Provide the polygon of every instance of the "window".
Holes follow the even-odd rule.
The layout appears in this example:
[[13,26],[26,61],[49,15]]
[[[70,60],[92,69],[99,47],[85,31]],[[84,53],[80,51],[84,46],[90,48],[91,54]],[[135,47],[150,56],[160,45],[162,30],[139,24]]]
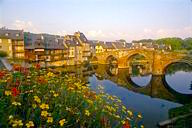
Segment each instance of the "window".
[[22,53],[17,53],[15,56],[18,58],[24,57],[24,54]]
[[11,43],[11,39],[8,39],[8,43]]
[[24,47],[20,46],[21,47],[18,46],[14,48],[16,49],[15,50],[19,52],[20,52],[24,51]]
[[16,36],[17,37],[21,34],[17,33]]
[[11,45],[10,47],[9,45],[9,51],[13,50],[12,49]]
[[2,39],[0,39],[0,43],[2,43]]

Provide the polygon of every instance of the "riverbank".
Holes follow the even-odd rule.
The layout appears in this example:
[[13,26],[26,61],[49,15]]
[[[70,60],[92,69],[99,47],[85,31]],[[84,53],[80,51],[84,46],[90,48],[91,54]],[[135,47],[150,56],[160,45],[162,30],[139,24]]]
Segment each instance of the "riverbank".
[[86,83],[83,83],[79,78],[71,77],[66,74],[62,72],[55,72],[50,69],[43,69],[38,65],[35,66],[28,69],[20,67],[15,67],[13,71],[9,72],[4,70],[0,72],[0,127],[66,127],[122,127],[126,128],[133,127],[145,127],[141,124],[136,123],[142,118],[141,114],[133,115],[133,112],[127,109],[123,104],[120,99],[114,96],[108,94],[104,94],[101,86],[99,89],[99,94],[91,90]]

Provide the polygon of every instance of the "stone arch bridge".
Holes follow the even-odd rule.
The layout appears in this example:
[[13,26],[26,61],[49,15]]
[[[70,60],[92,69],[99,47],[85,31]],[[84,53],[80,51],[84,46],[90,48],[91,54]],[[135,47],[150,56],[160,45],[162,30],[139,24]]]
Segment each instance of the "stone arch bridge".
[[129,50],[119,50],[106,52],[100,53],[96,53],[95,57],[94,55],[92,63],[103,64],[110,64],[110,62],[115,62],[118,66],[118,68],[131,68],[130,64],[131,60],[132,57],[139,54],[140,55],[142,55],[145,59],[140,61],[148,65],[149,69],[150,72],[155,75],[159,75],[163,74],[167,66],[173,63],[180,62],[184,62],[189,64],[192,65],[192,57],[188,56],[186,55],[188,54],[177,52],[164,52],[155,50],[137,49],[131,49]]

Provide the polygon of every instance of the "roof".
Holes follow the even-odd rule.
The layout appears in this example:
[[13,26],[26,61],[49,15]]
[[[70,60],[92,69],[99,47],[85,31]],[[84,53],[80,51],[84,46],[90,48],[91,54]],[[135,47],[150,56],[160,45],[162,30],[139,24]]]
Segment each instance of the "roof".
[[28,49],[35,49],[39,48],[48,49],[66,49],[66,48],[63,43],[63,41],[64,39],[60,37],[55,35],[45,34],[37,34],[29,33],[25,33],[25,48]]
[[114,42],[105,42],[104,45],[105,45],[107,49],[115,49],[115,48],[112,43]]
[[24,39],[24,35],[23,30],[14,30],[2,28],[0,28],[0,38],[4,38],[16,40],[23,40]]
[[113,42],[113,46],[114,45],[116,49],[122,49],[126,48],[124,43],[120,42]]
[[78,31],[79,32],[75,32],[74,36],[77,37],[79,37],[80,41],[84,43],[89,43],[88,39],[86,37],[83,33]]
[[88,44],[89,42],[90,46],[95,47],[96,46],[98,41],[92,40],[88,40]]
[[125,46],[127,48],[131,48],[132,47],[132,43],[126,43]]
[[78,40],[74,35],[66,35],[64,38],[64,43],[69,47],[82,46]]
[[35,49],[35,43],[40,42],[37,40],[40,40],[40,35],[39,34],[35,34],[27,32],[25,32],[24,35],[24,37],[25,49]]

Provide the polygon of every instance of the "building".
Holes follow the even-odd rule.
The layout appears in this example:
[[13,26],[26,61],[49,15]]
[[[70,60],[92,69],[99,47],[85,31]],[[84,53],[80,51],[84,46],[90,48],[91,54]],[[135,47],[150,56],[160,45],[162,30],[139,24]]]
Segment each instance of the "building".
[[82,45],[77,41],[73,35],[68,35],[64,37],[64,46],[66,46],[67,50],[67,55],[69,56],[66,56],[67,58],[66,57],[67,61],[67,65],[72,65],[81,64],[82,62]]
[[100,53],[105,52],[113,51],[117,50],[114,45],[113,42],[105,42],[99,41],[97,44],[95,50],[96,48],[96,53]]
[[91,49],[90,44],[88,40],[84,34],[80,32],[75,32],[74,37],[75,35],[75,41],[79,43],[81,46],[82,44],[82,60],[83,62],[88,61],[91,56]]
[[7,52],[8,56],[8,58],[15,59],[24,59],[24,35],[23,30],[12,30],[4,28],[1,28],[0,31],[0,50],[3,51]]
[[90,40],[88,41],[90,45],[90,48],[91,56],[94,56],[96,53],[96,46],[98,41],[96,40]]
[[54,35],[45,34],[41,34],[25,33],[25,58],[30,62],[35,62],[43,64],[45,64],[45,66],[60,66],[64,65],[66,61],[64,60],[67,59],[63,56],[66,54],[66,50],[67,48],[65,47],[63,42],[64,40],[62,37]]
[[83,33],[79,32],[75,32],[74,35],[66,35],[64,38],[64,44],[67,48],[68,54],[68,59],[67,64],[70,65],[82,64],[83,62],[88,61],[91,57],[91,47],[90,43],[87,39]]

